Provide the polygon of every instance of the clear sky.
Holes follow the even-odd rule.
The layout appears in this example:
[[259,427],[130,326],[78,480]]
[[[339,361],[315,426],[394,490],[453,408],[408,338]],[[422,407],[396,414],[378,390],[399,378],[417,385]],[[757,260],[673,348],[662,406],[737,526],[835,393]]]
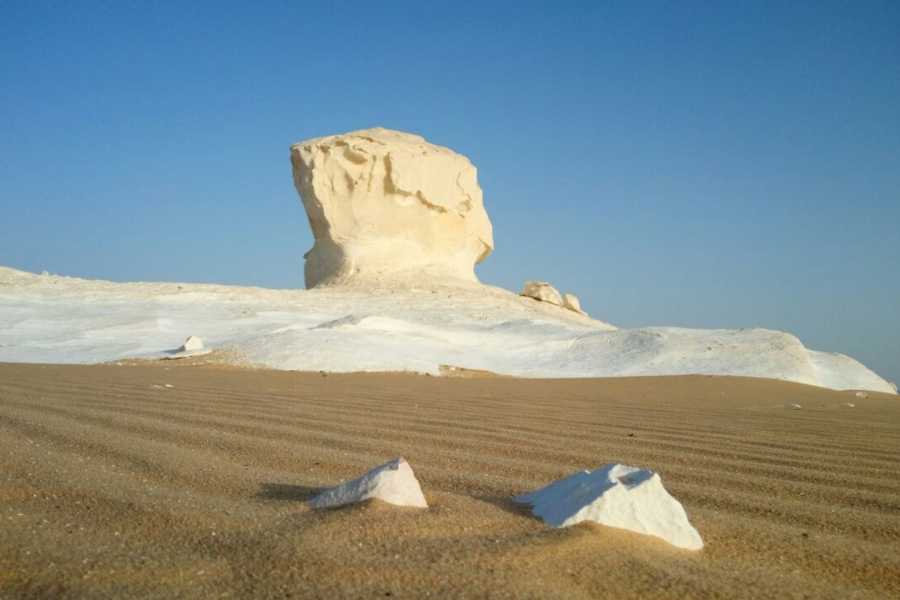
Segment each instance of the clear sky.
[[302,288],[302,255],[312,244],[305,216],[292,185],[288,146],[302,139],[375,126],[411,131],[468,155],[476,165],[495,230],[496,251],[478,270],[483,281],[517,290],[525,279],[545,279],[579,295],[590,314],[621,326],[766,327],[794,332],[811,348],[848,353],[889,379],[900,380],[900,2],[450,2],[33,2],[0,3],[0,264],[28,270],[116,280],[177,280]]

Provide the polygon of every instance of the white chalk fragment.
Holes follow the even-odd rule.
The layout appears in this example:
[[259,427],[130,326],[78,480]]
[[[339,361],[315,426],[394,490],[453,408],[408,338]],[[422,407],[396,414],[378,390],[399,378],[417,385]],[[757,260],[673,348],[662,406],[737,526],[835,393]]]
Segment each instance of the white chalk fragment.
[[849,403],[845,403],[845,406],[850,407],[855,407],[855,404],[853,403],[847,402]]
[[189,336],[185,341],[180,350],[183,351],[191,351],[202,350],[204,347],[203,341],[201,338],[194,336]]
[[796,403],[793,403],[789,406],[793,409],[802,409],[802,407],[801,405]]
[[515,497],[516,502],[532,505],[534,514],[553,527],[565,527],[588,521],[658,537],[679,548],[698,550],[704,545],[698,532],[690,523],[682,505],[665,490],[658,474],[650,470],[618,464],[608,464],[591,471],[581,471],[533,492]]
[[204,348],[204,344],[202,339],[196,336],[188,336],[182,346],[173,352],[163,358],[170,359],[177,359],[208,354],[212,351],[211,350]]
[[858,391],[855,393],[855,397],[863,399],[868,398],[868,393],[867,393],[863,391]]
[[320,509],[337,507],[376,498],[394,505],[427,508],[427,504],[419,483],[405,458],[397,458],[371,470],[359,478],[342,484],[321,493],[310,501],[311,507]]

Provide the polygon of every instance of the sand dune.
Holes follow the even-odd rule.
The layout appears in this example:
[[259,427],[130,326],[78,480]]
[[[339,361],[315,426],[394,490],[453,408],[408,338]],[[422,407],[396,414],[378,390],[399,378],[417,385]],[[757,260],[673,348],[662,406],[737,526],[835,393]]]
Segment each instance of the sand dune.
[[[0,365],[0,519],[0,597],[401,597],[592,598],[758,597],[879,598],[900,597],[900,400],[873,392],[867,397],[778,381],[703,376],[586,380],[521,380],[509,378],[441,378],[411,375],[327,375],[167,364],[138,366]],[[551,530],[509,498],[574,471],[614,461],[656,469],[702,535],[707,547],[699,553],[680,551],[652,538],[593,525]],[[426,511],[399,509],[376,503],[324,512],[312,511],[304,502],[316,492],[396,456],[405,456],[415,469],[431,508]]]

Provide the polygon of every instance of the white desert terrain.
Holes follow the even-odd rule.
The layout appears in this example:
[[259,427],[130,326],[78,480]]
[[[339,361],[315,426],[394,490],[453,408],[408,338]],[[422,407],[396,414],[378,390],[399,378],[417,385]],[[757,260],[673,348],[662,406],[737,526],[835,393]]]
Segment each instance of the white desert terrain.
[[850,357],[807,349],[794,335],[765,329],[709,330],[662,327],[622,329],[584,315],[574,294],[562,294],[544,282],[526,282],[525,296],[478,282],[474,268],[493,251],[493,228],[486,212],[474,165],[464,156],[411,134],[377,128],[303,141],[291,147],[292,174],[316,242],[306,256],[306,290],[282,290],[181,283],[116,283],[28,273],[0,267],[0,362],[92,363],[171,356],[188,336],[199,336],[213,352],[211,359],[272,369],[334,372],[403,371],[438,374],[447,366],[524,377],[594,377],[703,374],[772,378],[836,389],[853,389],[895,393],[895,387]]
[[305,291],[202,284],[98,281],[0,268],[0,515],[4,525],[0,556],[0,598],[189,597],[691,598],[754,597],[888,598],[900,591],[900,487],[894,474],[900,440],[896,388],[851,357],[807,349],[793,334],[765,329],[711,330],[659,327],[624,329],[586,315],[577,296],[541,281],[526,281],[520,294],[478,282],[474,268],[493,251],[493,231],[473,164],[462,155],[402,132],[374,129],[304,141],[291,148],[292,173],[316,241],[305,257]]
[[371,371],[412,371],[439,375],[442,364],[523,377],[594,377],[691,374],[736,375],[778,379],[837,389],[854,389],[895,393],[891,384],[848,356],[809,350],[793,335],[765,329],[713,330],[656,327],[623,330],[563,308],[478,283],[409,288],[337,286],[300,290],[280,290],[200,284],[152,283],[117,283],[28,273],[0,267],[0,362],[61,363],[97,363],[136,358],[162,358],[175,351],[189,335],[199,336],[218,360],[273,369],[338,372]]

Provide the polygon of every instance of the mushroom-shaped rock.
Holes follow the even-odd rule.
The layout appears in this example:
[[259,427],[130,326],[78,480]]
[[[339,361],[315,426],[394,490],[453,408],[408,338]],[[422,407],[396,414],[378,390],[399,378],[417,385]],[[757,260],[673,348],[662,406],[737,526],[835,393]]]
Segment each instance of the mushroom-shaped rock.
[[402,458],[398,458],[374,468],[359,478],[344,483],[321,493],[310,501],[311,506],[318,509],[338,507],[371,499],[378,499],[394,505],[424,508],[428,506],[421,489],[420,485],[407,461]]
[[563,306],[563,299],[559,291],[547,282],[539,281],[526,281],[523,288],[521,295],[545,302],[560,306]]
[[308,288],[323,284],[342,284],[354,282],[417,282],[425,275],[444,282],[455,280],[477,281],[473,266],[488,256],[494,247],[492,226],[484,207],[475,167],[466,157],[447,148],[431,144],[420,136],[381,128],[375,128],[308,140],[292,146],[291,155],[295,185],[306,211],[315,240],[314,247],[305,254],[305,281]]
[[515,497],[515,502],[532,505],[534,514],[553,527],[566,527],[585,521],[589,521],[658,537],[680,548],[699,550],[704,546],[700,535],[690,523],[682,505],[665,490],[658,474],[650,470],[618,464],[608,464],[593,471],[581,471],[533,492]]
[[583,315],[587,316],[587,314],[581,307],[579,299],[576,295],[569,293],[565,293],[563,296],[563,306],[568,309]]

